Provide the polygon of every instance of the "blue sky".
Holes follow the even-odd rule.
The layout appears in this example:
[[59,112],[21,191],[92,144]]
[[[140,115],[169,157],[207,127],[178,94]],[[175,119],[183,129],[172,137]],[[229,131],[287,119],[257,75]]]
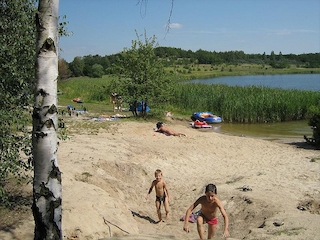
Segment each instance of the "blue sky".
[[265,53],[270,54],[273,50],[277,55],[280,51],[284,54],[292,53],[296,54],[320,52],[320,0],[174,0],[171,18],[171,28],[166,35],[166,27],[169,18],[172,2],[171,0],[145,0],[143,4],[137,4],[139,0],[60,0],[59,16],[66,15],[68,23],[67,29],[74,34],[69,37],[62,37],[59,42],[61,50],[60,57],[71,63],[75,56],[97,55],[104,56],[121,52],[125,47],[130,48],[132,40],[137,40],[136,30],[140,36],[146,31],[147,37],[156,36],[159,46],[173,47],[195,51],[200,49],[219,52],[230,51],[243,51],[247,53]]

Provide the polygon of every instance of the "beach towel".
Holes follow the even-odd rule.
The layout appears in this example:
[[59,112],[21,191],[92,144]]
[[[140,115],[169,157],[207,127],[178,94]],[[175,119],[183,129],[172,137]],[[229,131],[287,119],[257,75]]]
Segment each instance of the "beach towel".
[[[189,222],[194,223],[196,222],[196,217],[194,213],[191,213],[190,217],[189,218]],[[185,220],[185,216],[182,216],[180,219],[180,221],[184,221]]]

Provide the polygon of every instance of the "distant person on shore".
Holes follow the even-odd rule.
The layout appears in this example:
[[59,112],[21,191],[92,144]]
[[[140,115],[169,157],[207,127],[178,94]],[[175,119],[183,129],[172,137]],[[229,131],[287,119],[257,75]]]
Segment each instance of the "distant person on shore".
[[197,218],[197,228],[200,239],[204,239],[204,229],[203,224],[206,223],[208,224],[208,239],[214,238],[215,233],[218,222],[217,213],[218,208],[224,218],[224,228],[223,237],[227,237],[230,236],[228,229],[229,222],[227,214],[221,202],[217,197],[217,187],[213,184],[208,184],[205,189],[205,195],[200,197],[190,206],[186,212],[183,230],[189,232],[189,224],[188,220],[194,208],[201,204],[201,211]]
[[114,92],[112,94],[111,92],[110,98],[110,102],[112,102],[113,106],[113,110],[115,113],[115,110],[120,111],[121,113],[122,109],[122,100],[120,95]]
[[158,132],[163,133],[167,135],[177,136],[181,137],[182,136],[187,137],[187,135],[182,133],[178,133],[173,130],[172,130],[165,126],[163,122],[159,122],[156,124],[156,128],[155,131]]
[[156,199],[155,201],[157,214],[159,219],[159,223],[163,222],[162,216],[161,213],[161,206],[162,202],[163,202],[166,214],[166,220],[168,219],[169,211],[169,192],[168,187],[166,183],[163,179],[162,171],[159,169],[158,168],[155,172],[155,180],[153,180],[151,186],[147,195],[146,196],[146,201],[149,197],[151,192],[152,192],[153,188],[155,188],[156,194]]

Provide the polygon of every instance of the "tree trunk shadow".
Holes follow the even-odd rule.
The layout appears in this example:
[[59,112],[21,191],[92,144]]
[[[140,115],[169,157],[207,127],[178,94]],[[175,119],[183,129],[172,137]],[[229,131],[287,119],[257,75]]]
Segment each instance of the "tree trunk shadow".
[[145,216],[131,210],[130,210],[133,216],[136,217],[136,216],[142,219],[144,219],[150,222],[151,223],[156,224],[157,222],[150,217],[149,216]]

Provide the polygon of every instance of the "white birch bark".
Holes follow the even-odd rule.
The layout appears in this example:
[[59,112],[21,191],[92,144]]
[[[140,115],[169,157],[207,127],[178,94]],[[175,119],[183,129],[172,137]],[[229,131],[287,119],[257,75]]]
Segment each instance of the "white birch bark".
[[35,91],[33,118],[33,132],[32,136],[33,146],[34,173],[33,188],[33,212],[35,223],[35,234],[34,239],[62,239],[61,223],[62,213],[61,203],[62,199],[61,173],[58,166],[57,157],[57,132],[58,127],[57,94],[58,62],[58,18],[59,0],[39,0],[38,11],[36,18],[37,30],[37,51],[36,68]]

